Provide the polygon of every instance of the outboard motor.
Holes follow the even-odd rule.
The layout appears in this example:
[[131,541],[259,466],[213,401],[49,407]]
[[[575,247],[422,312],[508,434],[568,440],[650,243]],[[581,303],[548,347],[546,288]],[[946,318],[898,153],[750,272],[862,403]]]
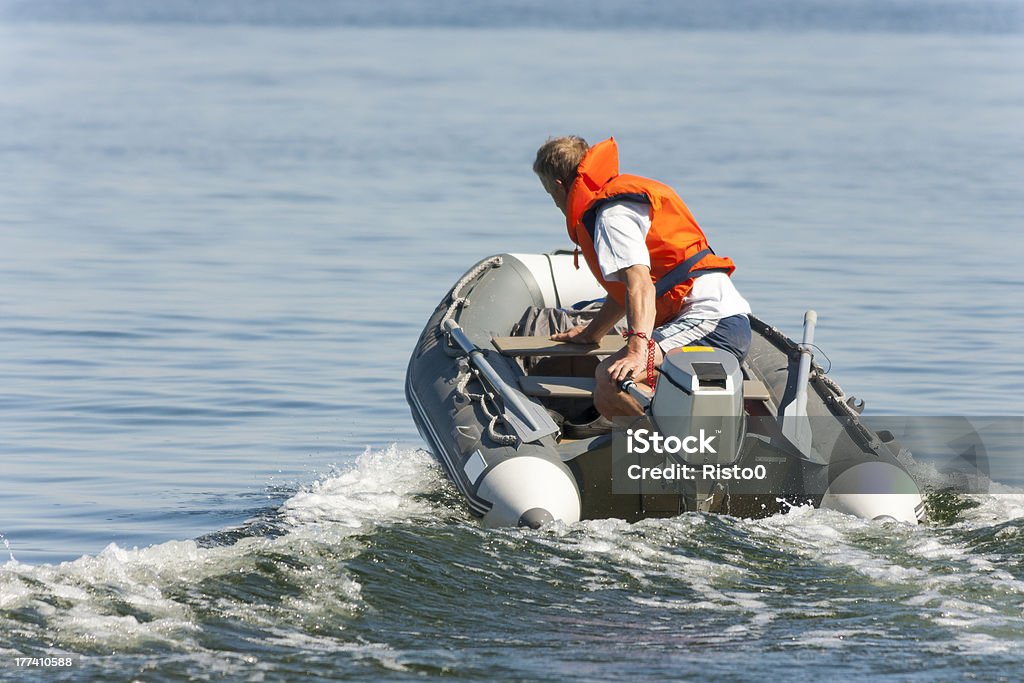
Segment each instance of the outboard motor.
[[666,353],[650,411],[659,433],[664,437],[675,436],[680,439],[695,437],[690,443],[696,448],[686,448],[679,451],[678,458],[688,465],[700,466],[706,464],[731,465],[738,458],[744,426],[743,390],[743,377],[738,361],[730,352],[709,347],[683,347]]

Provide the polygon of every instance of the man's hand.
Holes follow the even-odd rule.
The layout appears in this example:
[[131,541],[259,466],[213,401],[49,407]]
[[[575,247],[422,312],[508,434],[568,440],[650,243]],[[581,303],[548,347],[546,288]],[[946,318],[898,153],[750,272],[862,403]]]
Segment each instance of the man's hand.
[[550,339],[554,341],[561,341],[580,344],[595,344],[600,341],[592,332],[589,325],[579,325],[565,332],[556,333],[551,335]]
[[617,384],[627,378],[631,373],[635,381],[640,382],[646,382],[646,376],[647,358],[645,354],[639,354],[634,352],[630,352],[621,358],[611,363],[608,367],[608,377],[611,382]]

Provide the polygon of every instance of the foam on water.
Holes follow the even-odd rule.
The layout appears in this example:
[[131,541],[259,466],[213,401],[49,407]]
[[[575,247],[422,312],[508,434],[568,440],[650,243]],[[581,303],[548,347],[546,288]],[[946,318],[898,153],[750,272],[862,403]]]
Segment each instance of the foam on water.
[[123,549],[112,543],[99,554],[56,565],[28,565],[12,559],[0,568],[0,604],[5,632],[19,634],[20,653],[50,643],[60,651],[102,654],[155,648],[194,653],[206,650],[203,623],[211,612],[268,630],[269,641],[285,646],[327,651],[339,646],[335,638],[278,626],[281,622],[314,630],[328,629],[339,615],[351,614],[362,606],[359,582],[346,571],[338,571],[338,560],[355,554],[364,542],[353,538],[377,525],[437,517],[432,505],[420,496],[439,486],[440,475],[430,456],[420,451],[391,449],[365,452],[349,470],[316,482],[289,499],[280,510],[279,534],[242,538],[228,546],[203,547],[194,540],[172,541],[145,548]]
[[[1024,611],[1024,581],[1006,569],[1018,566],[1019,548],[1008,547],[1005,552],[983,553],[970,546],[971,532],[989,529],[993,523],[1013,523],[1020,518],[1022,493],[1003,493],[998,495],[970,496],[978,506],[970,509],[962,520],[950,527],[917,526],[872,522],[829,511],[800,508],[787,514],[750,522],[742,522],[752,535],[780,540],[786,548],[819,564],[856,573],[884,591],[878,600],[893,599],[917,616],[941,628],[961,652],[976,654],[1024,650],[1024,630],[1019,619]],[[843,629],[825,630],[810,632],[805,644],[825,645],[852,635]],[[1020,525],[999,531],[1005,537],[1017,537]],[[839,598],[820,603],[825,609],[837,607]],[[856,583],[848,577],[840,581]]]
[[[1024,493],[1014,487],[993,484],[990,488],[991,494],[972,496],[971,499],[979,503],[976,507],[969,508],[961,513],[963,520],[962,524],[975,527],[987,526],[1002,522],[1024,518]],[[1004,533],[1013,533],[1015,529],[1005,529]]]
[[429,517],[435,510],[434,506],[417,495],[440,485],[441,477],[430,456],[422,451],[401,451],[394,446],[382,452],[367,451],[358,458],[354,467],[329,478],[317,481],[307,489],[297,493],[282,506],[282,513],[287,524],[295,530],[305,525],[330,523],[353,528],[390,521]]
[[[28,565],[12,559],[0,568],[0,620],[11,656],[69,654],[103,672],[103,656],[115,652],[141,657],[155,667],[178,665],[231,677],[280,669],[282,652],[345,660],[370,672],[416,672],[440,656],[417,651],[436,610],[447,611],[448,635],[468,631],[497,648],[529,647],[536,624],[505,623],[497,632],[469,607],[456,610],[444,595],[422,587],[420,604],[403,596],[417,593],[421,565],[436,582],[449,576],[466,591],[511,590],[535,611],[553,608],[578,639],[601,638],[608,628],[636,631],[629,637],[650,647],[676,648],[681,642],[716,648],[741,641],[769,652],[795,647],[837,651],[892,641],[908,623],[932,633],[924,647],[933,654],[1014,655],[1024,641],[1020,619],[1024,605],[1024,576],[1006,562],[1019,546],[1022,493],[984,495],[951,526],[884,524],[803,506],[759,521],[693,514],[629,524],[618,519],[549,525],[539,530],[483,530],[469,518],[429,453],[393,447],[367,451],[352,464],[303,487],[248,532],[224,545],[185,539],[132,550],[110,545],[100,553],[56,565]],[[427,619],[407,628],[414,640],[380,635],[379,620],[414,620]],[[865,624],[857,617],[868,603],[894,623]],[[976,540],[978,534],[1010,542],[1008,554]]]

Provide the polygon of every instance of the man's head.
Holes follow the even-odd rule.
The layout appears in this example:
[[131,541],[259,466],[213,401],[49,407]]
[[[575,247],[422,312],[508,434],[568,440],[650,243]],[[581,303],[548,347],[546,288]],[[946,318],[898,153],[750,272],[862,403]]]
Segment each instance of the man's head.
[[544,188],[552,198],[558,208],[565,214],[567,210],[567,198],[569,190],[576,176],[578,167],[589,148],[588,144],[582,137],[575,136],[550,137],[538,150],[532,169],[539,177]]

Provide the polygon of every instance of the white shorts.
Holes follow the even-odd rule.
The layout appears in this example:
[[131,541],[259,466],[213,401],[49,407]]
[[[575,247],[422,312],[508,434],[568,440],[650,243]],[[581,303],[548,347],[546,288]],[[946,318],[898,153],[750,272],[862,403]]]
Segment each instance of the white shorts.
[[680,318],[653,330],[652,336],[664,352],[683,347],[705,337],[716,329],[719,320],[711,320],[692,318]]

